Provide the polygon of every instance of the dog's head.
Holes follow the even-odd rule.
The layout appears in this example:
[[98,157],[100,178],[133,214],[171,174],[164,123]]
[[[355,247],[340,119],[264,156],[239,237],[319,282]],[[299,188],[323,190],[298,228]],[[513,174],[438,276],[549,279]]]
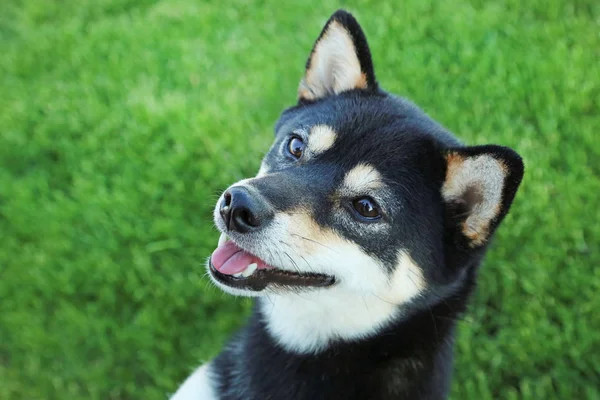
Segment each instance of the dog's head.
[[328,21],[312,49],[298,93],[298,104],[283,113],[275,128],[275,140],[264,160],[257,176],[234,184],[223,193],[214,210],[214,220],[222,236],[209,264],[210,276],[217,285],[229,293],[252,296],[267,294],[282,295],[302,292],[303,297],[338,289],[360,296],[375,296],[393,304],[405,304],[434,288],[439,293],[456,285],[469,267],[477,262],[495,230],[508,211],[523,174],[523,165],[519,155],[507,148],[493,145],[466,147],[412,103],[381,90],[375,78],[370,52],[363,32],[355,19],[345,11],[338,11]]

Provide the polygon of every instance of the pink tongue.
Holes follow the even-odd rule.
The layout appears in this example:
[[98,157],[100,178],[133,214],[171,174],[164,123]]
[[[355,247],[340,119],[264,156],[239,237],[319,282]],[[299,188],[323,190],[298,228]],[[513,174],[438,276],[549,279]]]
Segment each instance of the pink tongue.
[[241,249],[232,241],[228,241],[220,246],[212,253],[211,260],[212,264],[218,271],[224,274],[231,275],[244,271],[249,264],[256,263],[258,264],[258,269],[262,269],[267,268],[264,262],[255,256]]

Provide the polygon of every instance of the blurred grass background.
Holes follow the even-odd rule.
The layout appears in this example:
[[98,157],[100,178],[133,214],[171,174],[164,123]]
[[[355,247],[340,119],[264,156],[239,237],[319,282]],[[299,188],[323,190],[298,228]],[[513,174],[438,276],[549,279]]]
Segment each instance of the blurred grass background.
[[217,242],[210,215],[217,194],[234,181],[254,174],[271,140],[273,123],[282,109],[293,104],[306,57],[325,20],[340,5],[356,13],[370,41],[379,80],[386,89],[409,97],[470,144],[496,143],[510,146],[522,153],[528,167],[522,188],[485,264],[471,310],[459,327],[453,399],[600,399],[600,221],[600,3],[595,0],[406,1],[292,1],[280,4],[261,1],[133,0],[5,0],[0,3],[0,399],[164,399],[198,363],[215,355],[231,332],[243,322],[250,303],[221,294],[204,277],[204,261]]

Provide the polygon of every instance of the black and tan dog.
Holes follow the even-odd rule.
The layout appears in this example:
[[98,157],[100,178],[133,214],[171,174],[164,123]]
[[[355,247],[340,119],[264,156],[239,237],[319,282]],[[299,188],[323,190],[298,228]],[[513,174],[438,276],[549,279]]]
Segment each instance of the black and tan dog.
[[238,182],[225,191],[215,207],[214,218],[222,237],[207,266],[214,284],[230,294],[257,297],[252,318],[216,359],[195,371],[174,395],[174,399],[228,400],[439,399],[447,398],[453,362],[453,342],[456,320],[465,309],[474,286],[478,267],[494,232],[507,213],[524,173],[521,158],[511,149],[494,145],[469,147],[461,144],[454,136],[410,102],[385,92],[377,84],[367,41],[356,19],[342,10],[331,16],[316,42],[307,63],[305,75],[300,84],[297,105],[285,110],[276,125],[274,142],[256,177]]

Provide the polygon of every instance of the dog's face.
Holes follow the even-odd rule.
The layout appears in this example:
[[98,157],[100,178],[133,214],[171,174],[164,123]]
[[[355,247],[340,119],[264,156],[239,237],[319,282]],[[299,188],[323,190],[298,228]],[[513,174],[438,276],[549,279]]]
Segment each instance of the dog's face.
[[[276,140],[263,162],[258,176],[235,184],[224,193],[215,210],[215,221],[218,227],[232,241],[223,245],[212,257],[213,275],[225,289],[234,293],[256,294],[265,292],[320,288],[324,290],[330,285],[342,285],[362,293],[382,293],[398,275],[408,278],[398,295],[409,297],[424,286],[423,272],[415,265],[411,242],[423,243],[433,237],[442,240],[443,226],[431,227],[431,222],[442,215],[439,187],[443,177],[442,157],[435,152],[431,142],[413,131],[404,133],[402,127],[392,122],[398,118],[393,108],[389,115],[376,111],[390,101],[386,97],[364,98],[336,98],[288,111],[278,125]],[[393,130],[382,119],[396,126]],[[428,168],[429,163],[437,164],[437,168]]]
[[519,156],[511,150],[497,146],[464,147],[448,132],[408,101],[383,92],[376,83],[369,50],[363,33],[356,21],[346,12],[336,12],[327,23],[311,52],[300,88],[298,105],[285,111],[276,125],[275,141],[263,161],[258,176],[234,184],[223,193],[215,208],[214,221],[222,235],[209,263],[209,272],[214,282],[226,292],[242,295],[301,293],[304,297],[335,290],[362,296],[375,296],[394,305],[405,304],[431,289],[440,294],[459,282],[472,257],[478,257],[509,208],[522,176],[523,167]]

